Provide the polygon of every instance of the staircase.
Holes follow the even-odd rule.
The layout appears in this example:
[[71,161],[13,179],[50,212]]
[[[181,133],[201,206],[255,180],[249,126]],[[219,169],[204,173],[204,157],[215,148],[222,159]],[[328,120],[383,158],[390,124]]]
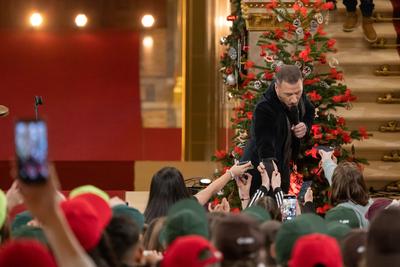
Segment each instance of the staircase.
[[[379,127],[387,125],[389,121],[399,122],[397,127],[400,131],[400,102],[390,104],[378,103],[376,99],[384,97],[388,94],[396,98],[400,98],[400,72],[395,72],[400,70],[400,58],[396,47],[397,33],[390,18],[393,18],[393,7],[390,0],[374,0],[375,6],[375,15],[381,22],[375,21],[374,27],[378,35],[378,43],[372,45],[365,41],[360,24],[355,31],[348,33],[341,31],[345,16],[345,8],[340,0],[337,4],[337,10],[332,12],[326,30],[331,37],[336,39],[338,52],[334,56],[339,61],[339,65],[344,71],[345,82],[358,98],[351,110],[339,109],[337,113],[345,118],[349,129],[357,129],[361,126],[365,127],[372,136],[367,140],[354,142],[357,156],[368,159],[370,165],[365,166],[364,173],[368,186],[377,189],[381,189],[390,182],[400,180],[400,162],[386,161],[382,160],[385,155],[390,157],[392,152],[400,149],[400,132],[381,132]],[[395,70],[384,77],[379,71],[384,66],[390,70]],[[358,9],[359,19],[359,25],[361,22],[361,14]],[[380,48],[384,44],[389,48]]]

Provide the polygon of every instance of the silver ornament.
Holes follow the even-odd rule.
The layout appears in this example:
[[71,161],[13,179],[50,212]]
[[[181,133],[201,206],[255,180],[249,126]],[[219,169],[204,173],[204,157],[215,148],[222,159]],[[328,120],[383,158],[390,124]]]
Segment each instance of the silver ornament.
[[334,57],[330,57],[328,61],[328,65],[332,68],[336,68],[339,64],[339,63],[338,59]]
[[279,61],[281,60],[275,62],[276,64],[276,66],[280,67],[284,65],[283,61]]
[[234,74],[229,74],[226,78],[226,83],[231,86],[237,85],[236,84],[236,78]]
[[223,45],[227,44],[227,38],[228,37],[224,36],[220,38],[220,44]]
[[314,16],[315,19],[317,20],[318,24],[322,24],[324,22],[324,18],[322,14],[320,13],[316,13]]
[[233,60],[236,60],[238,55],[238,54],[235,48],[234,47],[230,47],[228,51],[228,53],[229,57]]
[[311,19],[310,26],[310,31],[312,32],[316,32],[318,28],[318,24],[319,25],[317,21],[313,19],[312,21]]
[[297,61],[293,64],[296,65],[300,70],[302,67],[302,63],[299,61]]
[[309,66],[304,66],[304,67],[302,72],[305,77],[309,76],[311,74],[312,70]]
[[301,20],[298,18],[297,18],[293,21],[293,25],[296,27],[300,27],[301,25]]
[[296,33],[298,37],[299,38],[303,38],[304,36],[304,31],[302,27],[298,27],[295,32],[296,32]]
[[324,81],[321,81],[320,84],[321,86],[327,89],[331,88],[330,87],[328,83]]
[[262,88],[262,82],[258,80],[253,83],[253,87],[258,90]]

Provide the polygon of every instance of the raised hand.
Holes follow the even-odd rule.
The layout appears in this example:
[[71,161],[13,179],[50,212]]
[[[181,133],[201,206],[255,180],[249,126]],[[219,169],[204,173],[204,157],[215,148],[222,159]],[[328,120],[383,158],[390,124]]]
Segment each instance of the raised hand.
[[261,180],[262,186],[266,187],[268,191],[270,188],[270,177],[269,177],[264,165],[261,161],[259,165],[257,168],[257,169],[260,173],[261,176]]
[[253,165],[252,165],[251,161],[248,162],[244,164],[240,165],[239,166],[238,162],[234,163],[236,164],[232,166],[229,171],[230,171],[233,177],[239,177],[243,175],[248,169],[252,168]]
[[276,188],[281,186],[281,176],[279,171],[278,170],[277,165],[273,161],[274,171],[272,173],[271,182],[271,186],[274,191]]

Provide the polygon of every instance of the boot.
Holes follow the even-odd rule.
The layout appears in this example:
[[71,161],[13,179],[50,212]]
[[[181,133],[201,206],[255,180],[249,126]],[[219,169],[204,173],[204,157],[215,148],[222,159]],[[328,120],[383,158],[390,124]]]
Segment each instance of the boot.
[[343,31],[348,32],[349,32],[353,31],[357,24],[357,13],[355,12],[347,12],[345,21],[343,25]]
[[373,43],[377,41],[377,35],[374,29],[373,24],[373,19],[370,17],[363,17],[362,23],[362,27],[364,35],[365,38],[368,42]]

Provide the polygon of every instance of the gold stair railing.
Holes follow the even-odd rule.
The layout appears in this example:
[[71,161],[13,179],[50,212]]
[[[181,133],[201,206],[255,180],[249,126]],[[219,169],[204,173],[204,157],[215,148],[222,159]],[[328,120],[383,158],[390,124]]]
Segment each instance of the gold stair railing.
[[399,21],[400,19],[400,18],[394,17],[386,17],[381,14],[382,13],[376,13],[373,17],[374,21],[377,22],[384,22]]
[[382,37],[381,37],[374,43],[370,45],[374,48],[382,48],[380,49],[389,48],[396,48],[400,46],[400,44],[390,43],[388,43],[387,39]]
[[399,151],[391,151],[390,153],[386,154],[382,157],[382,161],[387,162],[400,162],[400,158]]
[[379,131],[382,132],[400,132],[400,128],[399,123],[398,121],[390,121],[385,124],[386,125],[382,125],[379,127]]
[[395,76],[400,75],[400,71],[398,70],[391,70],[391,67],[388,65],[382,65],[376,69],[374,73],[378,76]]
[[384,104],[396,104],[400,103],[400,98],[395,97],[390,93],[387,94],[383,97],[378,97],[376,101],[377,103]]

